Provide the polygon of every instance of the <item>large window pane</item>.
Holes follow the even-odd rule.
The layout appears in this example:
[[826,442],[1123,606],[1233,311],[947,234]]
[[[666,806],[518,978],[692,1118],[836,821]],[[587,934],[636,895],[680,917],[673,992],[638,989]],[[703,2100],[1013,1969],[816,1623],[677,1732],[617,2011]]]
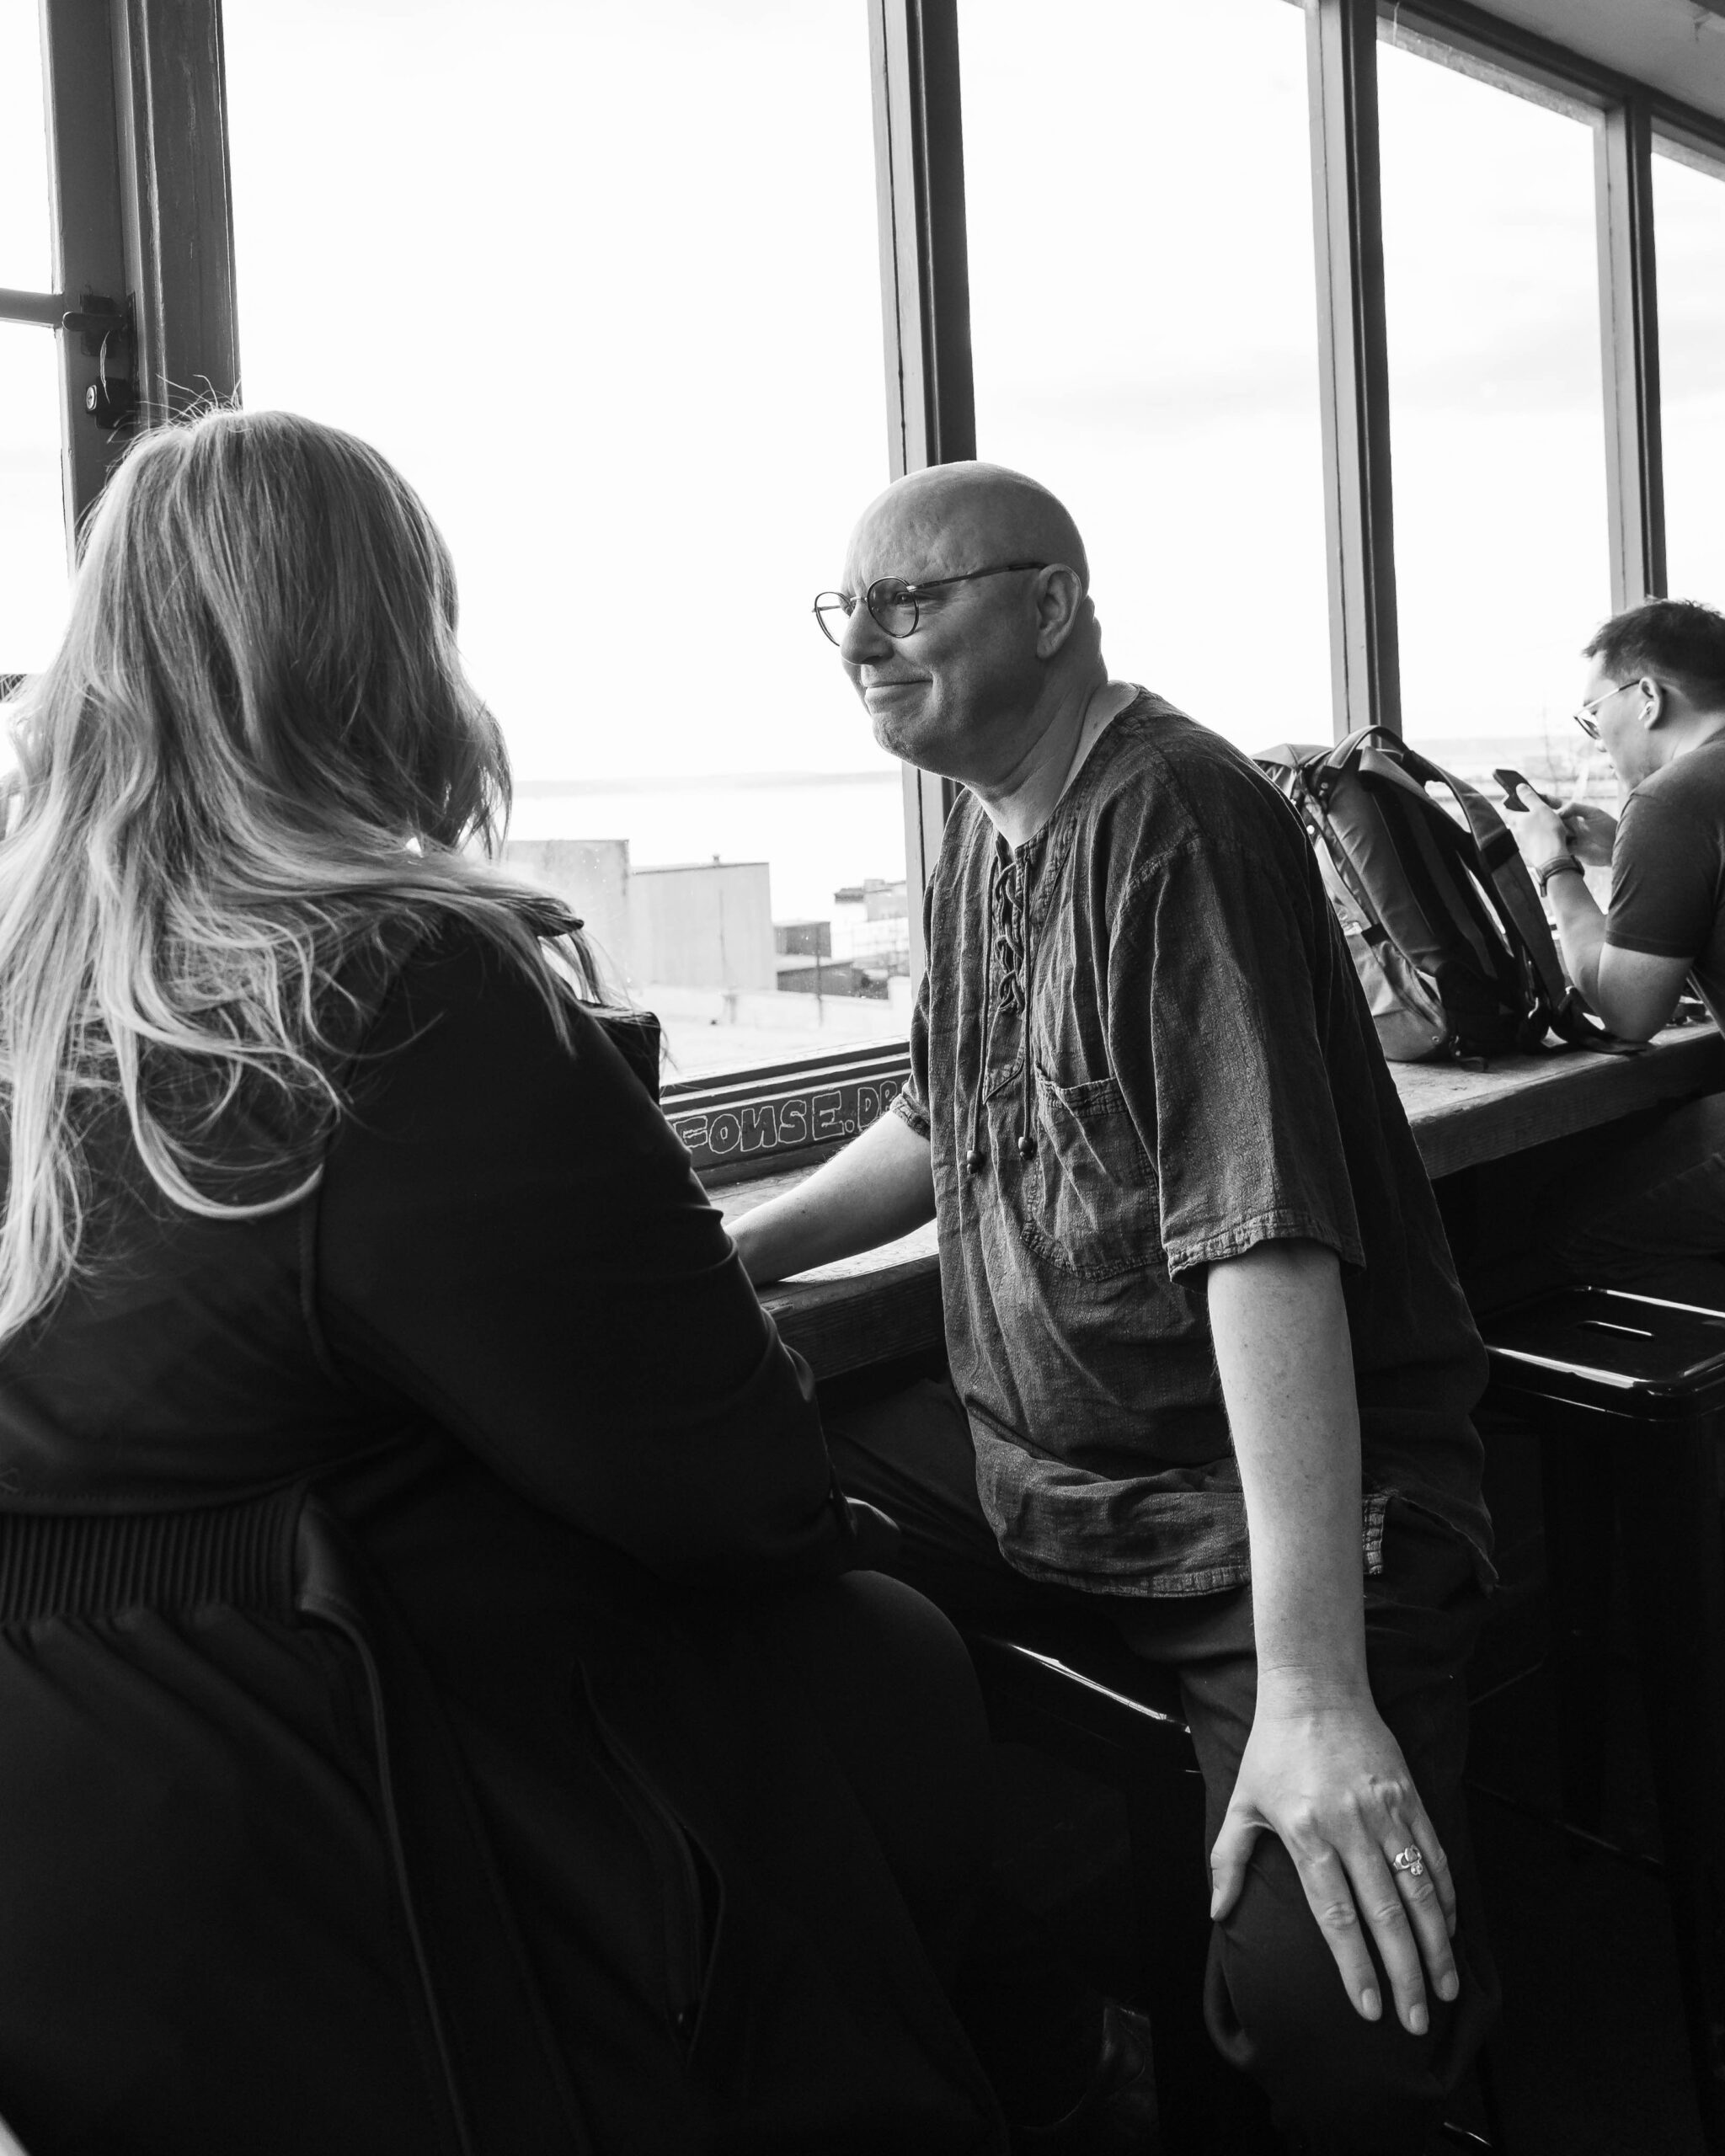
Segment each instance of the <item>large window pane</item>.
[[60,392],[53,332],[45,327],[0,321],[0,675],[38,670],[51,655],[64,625],[69,586],[61,478]]
[[1577,654],[1610,605],[1591,116],[1534,102],[1412,51],[1381,44],[1379,62],[1396,545],[1404,723],[1408,739],[1470,776],[1508,764],[1561,786],[1588,778],[1583,739],[1570,721],[1582,670]]
[[1706,164],[1670,145],[1661,145],[1653,163],[1669,590],[1725,607],[1725,162]]
[[51,253],[50,199],[39,25],[39,0],[0,0],[0,287],[45,291],[55,288]]
[[1146,681],[1249,749],[1290,738],[1328,739],[1331,717],[1303,15],[1280,0],[1067,0],[1055,17],[1033,0],[960,0],[973,341],[980,455],[1028,471],[1065,499],[1086,536],[1108,658],[1115,675]]
[[501,717],[522,787],[515,830],[522,866],[570,891],[635,994],[665,1017],[681,1073],[783,1059],[854,1040],[904,1035],[908,944],[900,783],[808,611],[815,590],[839,581],[849,524],[887,478],[866,13],[860,5],[794,6],[772,0],[228,0],[225,8],[244,400],[334,421],[375,441],[418,486],[449,537],[462,582],[462,641],[474,678]]

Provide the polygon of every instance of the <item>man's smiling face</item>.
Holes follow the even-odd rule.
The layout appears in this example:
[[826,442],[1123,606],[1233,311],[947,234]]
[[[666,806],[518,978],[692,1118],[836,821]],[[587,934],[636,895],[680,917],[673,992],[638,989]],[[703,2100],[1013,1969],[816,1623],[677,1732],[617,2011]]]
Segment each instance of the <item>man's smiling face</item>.
[[889,638],[870,615],[862,596],[878,579],[895,577],[912,584],[963,574],[1015,556],[999,536],[974,527],[987,520],[964,515],[938,517],[934,501],[889,493],[870,509],[852,536],[846,564],[843,589],[858,595],[841,646],[841,657],[882,748],[921,768],[964,781],[985,775],[994,723],[1034,697],[1038,672],[1033,574],[1023,570],[943,588],[920,601],[916,628],[907,637]]

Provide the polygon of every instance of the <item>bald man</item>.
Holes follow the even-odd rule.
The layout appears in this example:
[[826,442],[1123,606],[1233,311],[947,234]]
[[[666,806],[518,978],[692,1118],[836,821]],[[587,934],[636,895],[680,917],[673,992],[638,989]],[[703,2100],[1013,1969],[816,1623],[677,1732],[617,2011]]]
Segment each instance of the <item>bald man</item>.
[[1471,1410],[1485,1368],[1423,1169],[1300,823],[1244,756],[1161,698],[1107,672],[1081,540],[1060,503],[1022,475],[972,463],[908,477],[868,508],[850,540],[843,587],[816,603],[883,746],[962,785],[927,898],[928,963],[913,1027],[911,1083],[884,1118],[793,1193],[740,1223],[738,1246],[757,1282],[785,1276],[938,1220],[951,1385],[925,1387],[834,1423],[829,1433],[846,1486],[899,1518],[902,1573],[953,1611],[1083,1602],[1178,1673],[1209,1793],[1215,1921],[1205,2010],[1218,2047],[1267,2087],[1281,2121],[1338,2151],[1420,2149],[1434,2105],[1465,2069],[1495,1999],[1467,1869],[1459,1785],[1466,1733],[1459,1678],[1491,1572]]

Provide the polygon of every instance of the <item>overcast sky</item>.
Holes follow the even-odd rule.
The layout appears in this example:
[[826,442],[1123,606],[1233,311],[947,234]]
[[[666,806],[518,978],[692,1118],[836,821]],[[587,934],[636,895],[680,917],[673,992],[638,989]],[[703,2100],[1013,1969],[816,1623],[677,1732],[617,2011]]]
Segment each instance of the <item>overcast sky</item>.
[[[244,393],[249,404],[286,404],[368,435],[419,485],[451,542],[463,590],[463,644],[527,776],[867,767],[875,756],[862,717],[805,611],[816,587],[838,580],[848,524],[887,475],[865,8],[849,0],[225,0]],[[1087,531],[1110,660],[1251,745],[1327,733],[1328,671],[1301,17],[1285,0],[1066,0],[1055,40],[1040,0],[962,0],[978,442],[1063,492]],[[1416,734],[1526,732],[1573,702],[1573,653],[1607,603],[1589,127],[1397,51],[1381,51],[1398,554],[1407,715]],[[1725,474],[1725,184],[1663,165],[1658,195],[1674,578],[1699,595],[1725,597],[1717,504]],[[47,336],[0,328],[0,664],[41,663],[56,607]],[[34,206],[28,127],[0,127],[0,283],[25,283]],[[0,80],[19,79],[8,53],[35,0],[0,0]]]

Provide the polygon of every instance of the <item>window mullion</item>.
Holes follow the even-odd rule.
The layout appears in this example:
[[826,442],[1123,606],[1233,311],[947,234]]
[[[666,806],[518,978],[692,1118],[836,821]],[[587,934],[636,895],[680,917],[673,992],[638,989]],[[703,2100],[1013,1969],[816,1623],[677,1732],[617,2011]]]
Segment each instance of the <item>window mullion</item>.
[[138,326],[140,393],[145,423],[165,419],[203,396],[229,397],[239,385],[232,215],[220,0],[110,0],[126,253]]
[[[890,476],[975,456],[956,0],[869,0],[870,49],[873,76],[889,467]],[[904,766],[907,889],[913,980],[923,971],[921,900],[956,789],[948,781]]]
[[1378,143],[1375,0],[1317,0],[1308,13],[1308,47],[1326,520],[1328,558],[1334,728],[1338,738],[1367,724],[1401,730],[1401,705],[1393,533],[1388,366]]
[[1666,584],[1651,127],[1647,104],[1633,97],[1607,109],[1597,137],[1595,171],[1613,608],[1618,611],[1665,593]]
[[[109,0],[44,0],[41,18],[58,292],[53,319],[95,296],[123,311],[129,292],[120,216]],[[99,383],[102,339],[57,328],[62,390],[63,482],[68,549],[74,548],[77,524],[93,504],[123,445],[85,408],[88,392]],[[109,371],[129,376],[133,360],[128,339],[111,339]]]

